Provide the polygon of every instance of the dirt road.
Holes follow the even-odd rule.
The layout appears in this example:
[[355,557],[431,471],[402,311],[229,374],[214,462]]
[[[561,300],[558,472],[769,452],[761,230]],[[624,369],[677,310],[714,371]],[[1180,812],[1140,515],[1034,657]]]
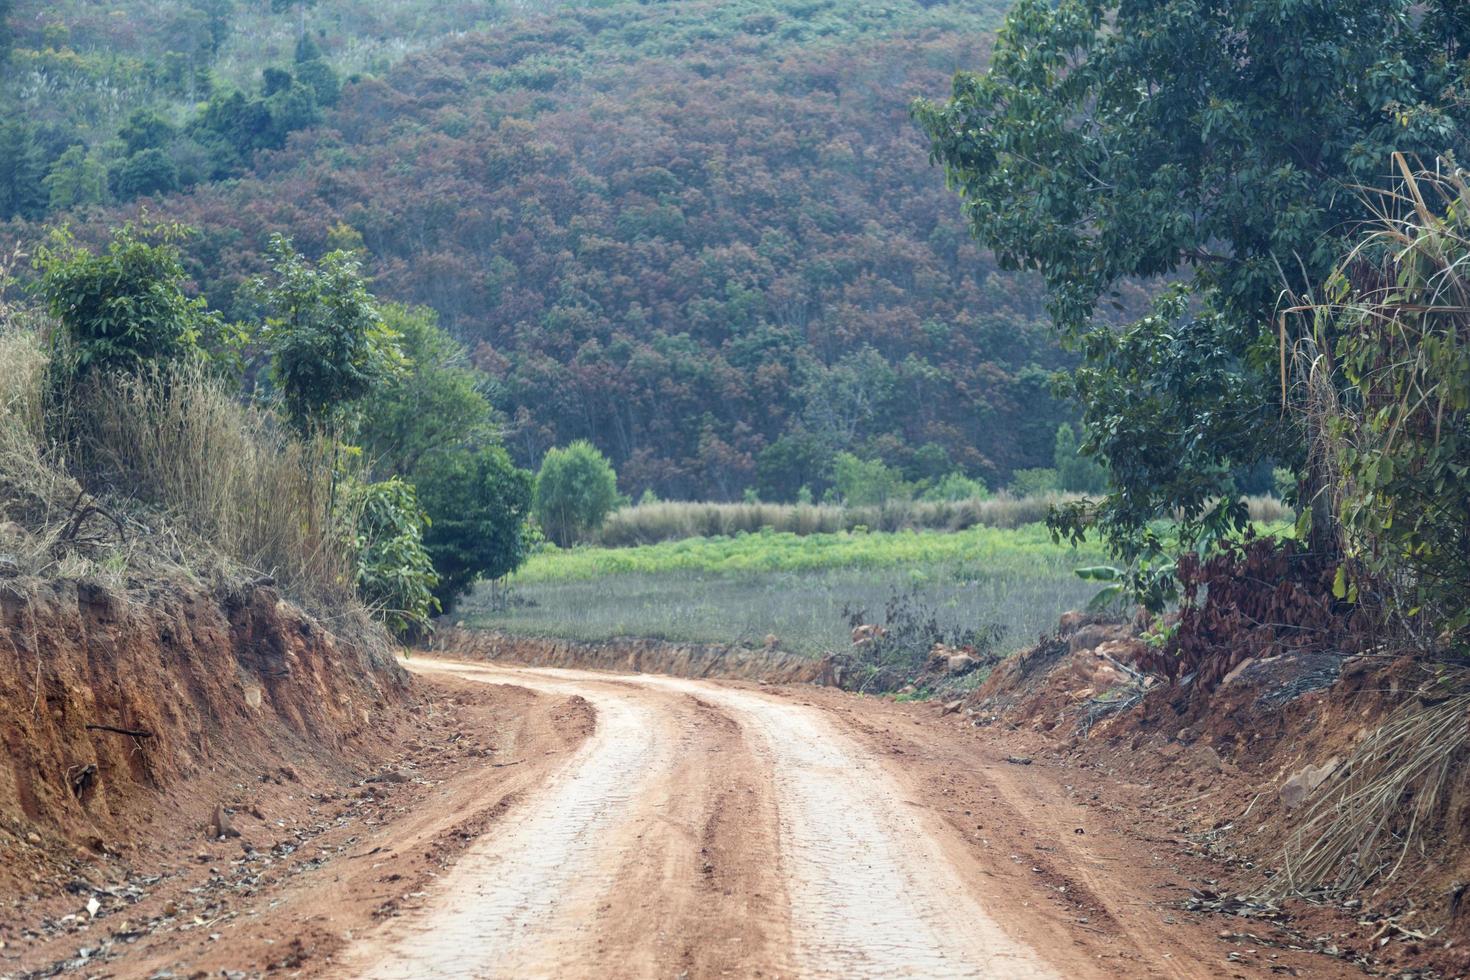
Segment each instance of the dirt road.
[[[127,862],[119,861],[94,917],[65,879],[0,914],[0,978],[79,973],[116,976],[499,977],[1314,977],[1356,976],[1347,963],[1302,951],[1304,937],[1266,922],[1187,910],[1190,886],[1209,888],[1221,868],[1201,854],[1179,811],[1147,804],[1146,787],[1123,782],[1118,773],[1069,764],[1046,733],[975,727],[933,704],[903,704],[821,688],[471,664],[413,658],[419,701],[384,733],[386,754],[369,769],[288,771],[268,758],[226,798],[238,836],[203,838],[188,818],[162,820]],[[180,798],[176,813],[208,816],[216,799]]]
[[[424,904],[355,942],[338,959],[337,975],[374,977],[683,976],[938,977],[1227,976],[1219,950],[1197,949],[1201,936],[1154,936],[1152,926],[1124,930],[1104,912],[1107,933],[1044,893],[1068,890],[1045,879],[1039,866],[1017,891],[1014,854],[985,856],[934,806],[925,804],[900,755],[875,750],[873,738],[797,692],[667,678],[474,665],[414,659],[417,672],[585,698],[597,715],[594,733],[435,883]],[[1088,898],[1107,906],[1107,877],[1080,868]],[[1113,903],[1129,902],[1128,888],[1145,882],[1126,869]],[[1106,936],[1105,944],[1078,940],[1079,929]]]

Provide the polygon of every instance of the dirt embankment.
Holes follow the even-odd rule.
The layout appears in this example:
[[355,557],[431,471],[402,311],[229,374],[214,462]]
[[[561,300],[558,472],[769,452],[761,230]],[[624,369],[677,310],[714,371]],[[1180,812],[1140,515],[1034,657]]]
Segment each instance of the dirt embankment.
[[541,637],[511,635],[493,631],[442,627],[429,648],[433,655],[536,667],[557,667],[635,673],[654,673],[693,679],[735,679],[777,684],[801,683],[834,684],[831,659],[808,658],[775,649],[753,649],[736,645],[692,644],[637,638],[619,638],[593,643]]
[[343,768],[376,752],[376,728],[408,698],[407,678],[386,650],[377,653],[340,641],[268,587],[248,587],[222,594],[166,585],[122,596],[84,582],[9,580],[0,597],[0,895],[44,894],[56,874],[91,872],[117,859],[128,860],[149,840],[201,836],[219,802],[237,795],[237,788],[270,777],[293,781],[298,772]]
[[[1134,628],[1072,615],[1055,636],[1008,660],[950,715],[970,725],[1031,733],[1042,740],[1054,765],[1090,770],[1136,798],[1181,849],[1214,862],[1219,881],[1201,884],[1193,901],[1201,910],[1236,913],[1243,935],[1279,927],[1290,941],[1378,971],[1428,970],[1452,977],[1470,972],[1470,911],[1463,900],[1470,874],[1465,828],[1470,826],[1470,773],[1460,758],[1419,779],[1393,782],[1396,767],[1420,764],[1415,751],[1396,759],[1373,750],[1413,712],[1459,710],[1459,729],[1467,724],[1462,708],[1435,687],[1436,672],[1413,659],[1315,651],[1244,660],[1214,685],[1160,681],[1132,670],[1148,654]],[[1379,837],[1352,847],[1356,819],[1384,793]],[[1343,860],[1324,863],[1325,848],[1344,846]]]

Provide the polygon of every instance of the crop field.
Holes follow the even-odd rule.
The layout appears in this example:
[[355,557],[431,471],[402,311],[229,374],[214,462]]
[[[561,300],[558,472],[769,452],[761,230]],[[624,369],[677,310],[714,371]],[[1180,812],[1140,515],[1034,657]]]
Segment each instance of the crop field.
[[585,548],[540,552],[502,590],[483,585],[463,603],[457,616],[471,626],[586,640],[631,636],[693,642],[760,644],[773,633],[784,650],[813,655],[846,647],[850,641],[846,609],[867,609],[867,621],[882,622],[885,604],[896,594],[909,593],[946,626],[974,627],[995,622],[1004,628],[1003,648],[1020,647],[1054,626],[1060,612],[1084,605],[1098,587],[1073,575],[1076,567],[1105,561],[1100,547],[1073,548],[1054,544],[1040,524],[1012,529],[977,527],[957,532],[922,531],[813,534],[766,532],[729,537],[687,539],[631,548]]

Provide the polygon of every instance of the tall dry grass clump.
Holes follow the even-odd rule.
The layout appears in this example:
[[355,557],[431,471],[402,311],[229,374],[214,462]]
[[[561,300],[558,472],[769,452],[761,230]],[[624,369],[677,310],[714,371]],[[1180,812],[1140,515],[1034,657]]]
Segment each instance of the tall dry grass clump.
[[624,508],[609,516],[598,536],[598,543],[606,547],[625,547],[698,537],[732,536],[739,533],[756,533],[766,529],[803,535],[849,531],[862,527],[873,531],[928,530],[958,531],[977,526],[1012,529],[1043,521],[1053,506],[1077,498],[1073,495],[1059,494],[1018,498],[1007,496],[958,501],[896,501],[881,505],[856,507],[802,504],[680,502],[656,502]]
[[88,487],[137,502],[163,516],[169,524],[202,540],[247,571],[274,577],[296,596],[322,602],[345,600],[351,595],[352,565],[350,548],[352,519],[339,492],[341,476],[330,439],[303,440],[262,407],[238,402],[228,387],[200,364],[157,368],[135,376],[111,376],[74,388],[68,408],[75,446],[73,469]]
[[119,584],[138,572],[209,579],[217,574],[274,578],[288,595],[320,614],[347,615],[355,608],[351,544],[355,517],[341,492],[342,466],[329,439],[302,440],[265,408],[239,402],[229,386],[198,364],[156,368],[140,375],[93,378],[57,395],[45,338],[46,325],[22,310],[0,308],[0,562],[19,575],[90,575]]

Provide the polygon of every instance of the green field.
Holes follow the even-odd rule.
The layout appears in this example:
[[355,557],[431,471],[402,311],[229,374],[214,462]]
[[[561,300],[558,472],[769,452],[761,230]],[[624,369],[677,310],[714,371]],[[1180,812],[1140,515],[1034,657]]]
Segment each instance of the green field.
[[1002,647],[1020,647],[1054,626],[1059,613],[1084,605],[1097,588],[1073,575],[1073,568],[1105,560],[1098,546],[1075,549],[1054,544],[1041,524],[1010,530],[981,527],[951,533],[931,531],[833,533],[803,536],[773,532],[681,540],[633,548],[550,550],[538,554],[510,581],[508,595],[485,584],[463,602],[456,616],[470,625],[526,634],[593,640],[630,636],[697,642],[760,644],[773,633],[784,650],[812,655],[848,647],[850,639],[845,607],[868,609],[868,621],[882,622],[885,603],[897,592],[912,590],[943,624],[966,627],[998,622],[1005,630]]

